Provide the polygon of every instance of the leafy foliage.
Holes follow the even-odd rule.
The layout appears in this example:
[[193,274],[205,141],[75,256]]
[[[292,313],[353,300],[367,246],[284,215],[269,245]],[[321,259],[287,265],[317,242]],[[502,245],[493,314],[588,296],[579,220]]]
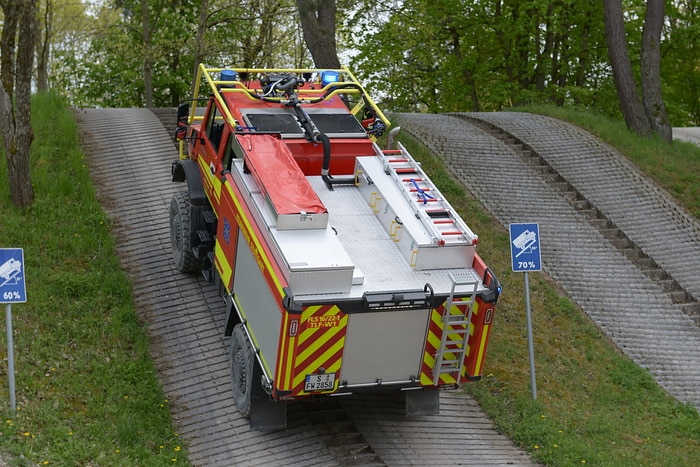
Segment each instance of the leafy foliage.
[[666,103],[670,118],[679,126],[692,125],[700,125],[700,0],[678,0],[671,3],[668,9],[667,38],[662,47],[662,76],[667,84],[664,88]]
[[[388,111],[494,111],[529,103],[576,104],[617,117],[621,116],[608,60],[602,3],[585,0],[397,0],[389,2],[338,0],[338,46],[342,64],[347,64],[382,98]],[[311,65],[294,0],[147,0],[152,40],[154,106],[173,106],[188,96],[197,59],[210,66],[265,67],[302,67]],[[144,46],[140,2],[133,0],[106,0],[87,7],[72,3],[57,8],[51,85],[77,106],[141,106],[144,102]],[[699,38],[700,0],[670,0],[662,46],[662,74],[666,104],[674,126],[700,124],[700,59]],[[631,57],[638,57],[646,4],[645,0],[624,0],[625,22]],[[204,17],[204,36],[198,36],[199,19]],[[633,60],[633,69],[639,74],[639,60]]]
[[[176,106],[189,95],[195,70],[195,56],[209,66],[263,67],[308,66],[308,55],[301,46],[302,40],[293,0],[195,0],[191,2],[180,0],[148,0],[148,17],[150,28],[154,107]],[[56,73],[52,78],[53,88],[68,96],[72,104],[78,106],[121,107],[143,106],[145,101],[144,68],[145,54],[143,21],[140,2],[135,0],[108,0],[83,13],[82,29],[76,29],[71,36],[76,41],[62,40],[56,54]],[[203,12],[205,17],[204,34],[199,42],[197,33],[199,18]]]
[[[384,103],[390,110],[439,112],[459,110],[492,111],[529,103],[573,104],[593,108],[612,116],[621,115],[609,66],[602,3],[583,0],[511,0],[476,2],[461,0],[406,0],[382,7],[366,0],[350,15],[345,27],[345,38],[357,51],[352,60],[352,67],[383,96]],[[696,0],[678,0],[668,11],[668,25],[664,37],[663,76],[667,100],[675,125],[697,123],[699,68],[697,19],[700,14],[700,3]],[[641,0],[625,0],[626,24],[631,57],[639,57],[645,2]],[[638,59],[632,64],[638,74]]]

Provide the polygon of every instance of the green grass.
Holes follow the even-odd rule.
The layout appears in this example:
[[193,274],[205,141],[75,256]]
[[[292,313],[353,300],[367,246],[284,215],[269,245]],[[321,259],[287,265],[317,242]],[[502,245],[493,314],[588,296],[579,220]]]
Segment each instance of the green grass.
[[[98,203],[78,144],[75,119],[59,97],[41,94],[35,98],[33,115],[36,135],[31,164],[36,196],[35,206],[23,212],[11,206],[4,157],[0,162],[0,247],[23,247],[25,254],[28,303],[13,305],[18,411],[10,411],[5,362],[0,364],[0,456],[15,465],[71,465],[138,466],[187,465],[186,452],[172,426],[168,404],[157,382],[154,366],[148,355],[148,337],[136,314],[128,281],[118,264],[108,221]],[[410,148],[480,237],[479,251],[502,282],[505,290],[498,306],[483,380],[466,387],[493,419],[496,426],[540,461],[549,465],[700,466],[700,418],[695,410],[665,395],[647,374],[614,349],[582,312],[543,273],[529,275],[536,341],[538,401],[530,399],[523,293],[523,275],[511,272],[507,232],[447,173],[440,160],[413,143]],[[689,163],[664,145],[649,151],[650,142],[625,135],[626,129],[612,131],[610,122],[600,124],[605,140],[622,139],[624,152],[634,161],[640,153],[656,154],[658,163],[651,162],[649,171],[681,187],[673,193],[690,193],[686,205],[697,214],[697,153],[687,147]],[[5,331],[0,335],[0,357],[6,360]]]
[[13,317],[17,412],[10,409],[7,379],[7,350],[6,333],[3,327],[0,350],[4,363],[0,365],[0,408],[3,417],[0,424],[0,457],[14,465],[84,465],[135,466],[188,465],[186,451],[172,425],[168,403],[157,380],[154,365],[148,354],[149,340],[135,310],[130,285],[116,257],[108,219],[98,203],[78,141],[75,118],[62,99],[52,94],[40,94],[33,99],[32,115],[35,138],[32,149],[31,166],[36,203],[23,212],[11,204],[4,155],[0,164],[0,247],[20,247],[24,249],[27,303],[12,305]]
[[[498,304],[482,381],[465,386],[465,391],[474,396],[500,430],[529,452],[537,461],[554,466],[589,465],[622,466],[700,466],[700,418],[694,407],[679,403],[660,389],[648,373],[637,366],[613,347],[606,338],[576,305],[543,273],[530,273],[530,286],[537,382],[537,400],[533,401],[531,393],[525,311],[523,274],[512,272],[508,231],[487,214],[476,200],[455,181],[440,159],[404,134],[400,138],[480,238],[478,251],[502,282],[504,292]],[[625,152],[632,160],[653,152],[648,141],[628,136],[624,125],[612,132],[609,121],[601,126],[608,142],[626,141]],[[653,144],[665,153],[660,163],[679,156],[666,154],[668,146]],[[698,189],[698,170],[689,177]],[[675,169],[654,167],[657,172],[669,171],[675,174]],[[688,151],[696,157],[698,152]]]

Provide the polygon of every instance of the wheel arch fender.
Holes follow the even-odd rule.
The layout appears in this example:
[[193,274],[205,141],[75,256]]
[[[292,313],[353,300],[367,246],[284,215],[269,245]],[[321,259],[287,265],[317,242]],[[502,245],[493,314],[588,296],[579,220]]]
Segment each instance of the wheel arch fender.
[[187,182],[191,206],[204,206],[208,203],[200,173],[199,168],[196,162],[190,159],[182,159],[174,162],[172,168],[172,182]]

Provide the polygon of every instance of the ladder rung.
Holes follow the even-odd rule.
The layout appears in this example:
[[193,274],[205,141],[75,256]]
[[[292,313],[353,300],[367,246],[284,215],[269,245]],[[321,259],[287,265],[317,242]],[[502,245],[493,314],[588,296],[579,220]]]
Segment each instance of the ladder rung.
[[[446,341],[445,345],[448,346],[455,345],[462,346],[464,343],[464,339],[460,339],[462,340],[454,340]],[[463,350],[461,346],[458,348],[450,349],[446,349],[446,351],[450,351],[459,352]],[[455,334],[452,332],[450,332],[450,334]]]
[[216,216],[213,211],[208,209],[205,209],[201,211],[206,223],[213,224],[211,223],[216,223],[217,219]]
[[[467,327],[468,321],[462,318],[461,320],[452,320],[448,319],[446,323],[447,324],[454,327],[455,326],[463,326]],[[448,331],[452,333],[460,331],[460,329],[451,329]]]
[[386,149],[381,152],[385,155],[391,155],[402,154],[402,151],[399,149]]
[[447,231],[445,232],[440,232],[441,235],[460,235],[464,233],[461,231]]
[[442,362],[442,366],[440,367],[440,371],[442,371],[446,369],[446,367],[454,368],[455,369],[451,371],[454,371],[460,368],[456,365],[460,365],[462,363],[461,360],[443,360]]
[[[460,351],[463,348],[460,346],[464,345],[464,341],[465,341],[464,337],[466,337],[466,333],[462,332],[458,339],[452,339],[445,341],[445,345],[459,345],[460,347],[452,350]],[[448,334],[458,334],[453,332],[449,331],[448,330]]]

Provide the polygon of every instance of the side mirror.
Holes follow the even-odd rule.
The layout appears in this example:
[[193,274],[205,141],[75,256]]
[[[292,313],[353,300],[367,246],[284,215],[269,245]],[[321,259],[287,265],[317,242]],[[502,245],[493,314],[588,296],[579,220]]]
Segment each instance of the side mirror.
[[[187,126],[178,126],[178,127],[175,131],[174,136],[175,140],[179,142],[185,139],[187,132]],[[180,125],[180,123],[177,124]]]

